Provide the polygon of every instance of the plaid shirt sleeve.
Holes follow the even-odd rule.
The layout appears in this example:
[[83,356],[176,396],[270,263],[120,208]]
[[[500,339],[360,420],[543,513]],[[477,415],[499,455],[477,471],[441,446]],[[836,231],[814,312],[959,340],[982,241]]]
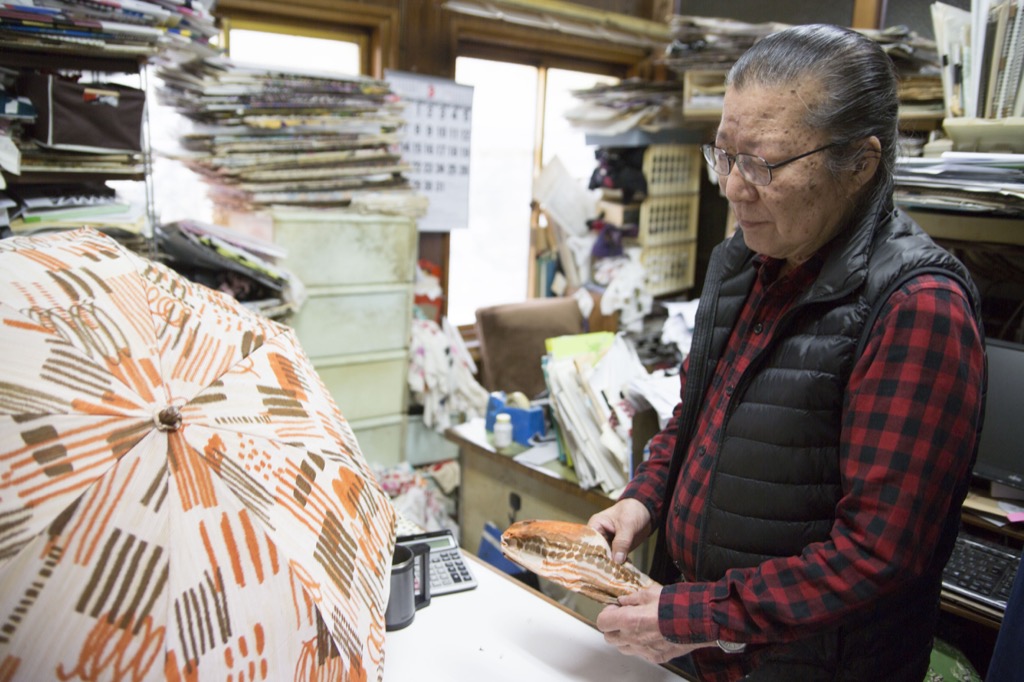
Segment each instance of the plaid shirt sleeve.
[[662,633],[672,641],[693,642],[721,639],[757,644],[795,639],[832,622],[926,569],[940,531],[940,521],[950,512],[951,490],[968,472],[976,438],[975,424],[981,410],[979,390],[983,376],[983,343],[963,292],[947,278],[926,276],[905,286],[891,297],[874,328],[866,350],[854,368],[845,396],[840,467],[844,491],[829,540],[808,546],[801,556],[773,559],[753,568],[731,570],[717,583],[680,583],[664,588],[658,610]]

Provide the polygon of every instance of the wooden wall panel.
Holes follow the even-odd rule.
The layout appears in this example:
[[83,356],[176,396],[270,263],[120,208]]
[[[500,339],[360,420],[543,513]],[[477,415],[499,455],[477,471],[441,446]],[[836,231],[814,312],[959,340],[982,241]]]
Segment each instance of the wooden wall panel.
[[452,12],[442,8],[441,3],[434,0],[399,0],[399,13],[401,20],[398,69],[402,70],[453,79],[454,73],[455,55],[453,51],[453,43],[450,39]]

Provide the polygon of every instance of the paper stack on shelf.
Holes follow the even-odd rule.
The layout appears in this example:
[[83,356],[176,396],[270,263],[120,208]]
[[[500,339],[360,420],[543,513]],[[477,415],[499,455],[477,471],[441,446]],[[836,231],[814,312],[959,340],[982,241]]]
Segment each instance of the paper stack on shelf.
[[619,490],[630,478],[632,471],[630,431],[632,423],[633,406],[624,396],[627,388],[636,378],[648,375],[635,351],[623,335],[604,332],[552,338],[547,341],[548,353],[543,362],[550,395],[550,400],[561,444],[582,488],[599,488],[609,493]]
[[[661,60],[670,68],[683,76],[684,90],[683,108],[688,119],[713,119],[720,113],[725,74],[737,59],[760,38],[789,27],[785,23],[769,22],[755,24],[720,18],[676,15],[669,19],[674,39]],[[856,29],[876,41],[891,58],[900,76],[900,92],[901,116],[942,116],[943,96],[939,56],[935,43],[902,26],[895,26],[882,30]]]
[[615,136],[634,130],[652,131],[677,128],[682,125],[680,101],[681,86],[674,82],[658,82],[635,79],[627,79],[615,85],[598,85],[588,89],[572,91],[572,95],[581,103],[566,112],[565,116],[571,125],[588,133]]
[[999,216],[1024,217],[1024,154],[1002,154],[946,152],[940,158],[902,159],[897,164],[895,178],[896,183],[895,200],[898,205],[911,208],[972,213],[981,213]]
[[904,26],[894,26],[881,30],[857,29],[862,33],[876,41],[892,60],[898,76],[898,92],[901,120],[924,117],[939,119],[944,114],[944,95],[942,79],[942,64],[936,42],[920,35]]
[[193,220],[183,220],[157,226],[156,234],[160,259],[173,269],[189,279],[229,294],[248,307],[269,317],[280,318],[300,307],[305,297],[303,285],[293,274],[277,265],[276,261],[285,257],[288,253],[277,244],[246,235],[236,230]]
[[417,216],[424,212],[423,200],[412,191],[405,174],[409,169],[398,152],[398,130],[403,122],[397,101],[386,81],[307,70],[282,70],[242,64],[223,58],[211,58],[161,68],[158,72],[164,86],[158,90],[159,99],[195,122],[195,131],[182,137],[180,160],[210,183],[210,197],[217,206],[232,211],[250,211],[274,206],[359,207],[365,201],[367,212],[389,211]]
[[131,242],[142,235],[147,224],[144,207],[121,199],[114,189],[102,182],[81,182],[83,183],[25,184],[12,186],[5,191],[11,202],[8,208],[8,227],[13,234],[25,235],[52,231],[73,229],[88,226],[116,237],[123,242]]
[[80,0],[48,0],[44,3],[34,2],[7,3],[0,10],[0,49],[63,55],[78,55],[132,59],[149,58],[175,51],[192,54],[213,54],[209,39],[218,34],[211,11],[213,0],[119,0],[115,2],[95,2]]
[[668,67],[678,72],[690,70],[726,70],[758,39],[789,26],[778,22],[750,23],[724,18],[681,15],[673,15],[669,21],[673,41],[667,48],[662,60]]

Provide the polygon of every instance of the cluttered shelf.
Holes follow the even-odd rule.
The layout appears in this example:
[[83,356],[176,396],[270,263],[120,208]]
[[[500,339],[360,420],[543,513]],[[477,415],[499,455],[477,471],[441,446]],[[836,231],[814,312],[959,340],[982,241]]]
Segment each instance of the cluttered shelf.
[[905,211],[934,238],[948,240],[979,242],[1019,246],[1024,246],[1024,216],[1020,217],[979,214],[963,214],[912,209]]
[[451,428],[444,435],[458,446],[461,477],[456,508],[461,546],[475,554],[487,523],[495,523],[503,527],[517,518],[556,519],[584,522],[593,514],[610,506],[614,499],[599,491],[581,487],[572,469],[555,459],[546,461],[529,458],[530,449],[518,445],[502,453],[496,450],[483,418],[477,418]]
[[493,446],[493,437],[486,429],[485,419],[481,417],[453,426],[446,431],[445,436],[453,443],[489,461],[514,467],[520,475],[543,482],[559,493],[578,497],[588,504],[601,508],[609,506],[612,500],[608,495],[597,491],[582,488],[572,467],[554,457],[544,454],[547,445],[531,448],[516,444],[500,452]]

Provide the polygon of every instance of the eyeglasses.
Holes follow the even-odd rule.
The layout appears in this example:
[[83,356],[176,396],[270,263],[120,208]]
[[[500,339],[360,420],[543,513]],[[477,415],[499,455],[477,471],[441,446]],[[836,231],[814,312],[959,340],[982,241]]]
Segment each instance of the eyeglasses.
[[772,180],[772,170],[777,169],[798,160],[832,147],[838,143],[831,143],[774,164],[770,164],[761,157],[742,153],[731,155],[721,149],[709,144],[703,145],[701,149],[706,160],[718,175],[726,176],[730,174],[734,162],[744,179],[752,184],[760,186],[768,186]]

